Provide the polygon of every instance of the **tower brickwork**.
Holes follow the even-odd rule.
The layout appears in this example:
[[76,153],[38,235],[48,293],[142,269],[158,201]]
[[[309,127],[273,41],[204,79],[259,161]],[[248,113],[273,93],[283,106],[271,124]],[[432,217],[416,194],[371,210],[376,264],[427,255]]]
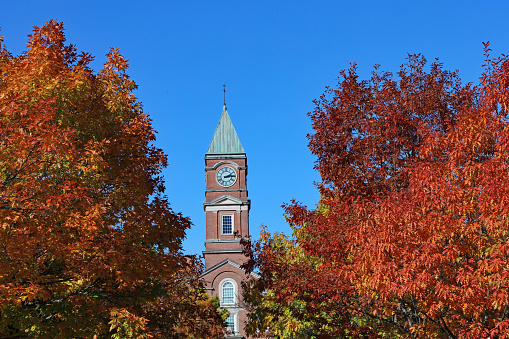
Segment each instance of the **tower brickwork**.
[[228,309],[230,316],[227,321],[231,334],[228,338],[245,338],[244,325],[246,318],[246,310],[243,303],[241,282],[247,278],[246,274],[240,267],[247,259],[242,253],[240,239],[249,235],[249,218],[250,202],[248,198],[247,181],[247,156],[242,146],[229,116],[225,105],[220,119],[208,150],[205,156],[205,164],[206,186],[204,208],[206,215],[206,231],[205,250],[203,254],[205,262],[205,270],[202,276],[210,295],[219,297],[221,307]]

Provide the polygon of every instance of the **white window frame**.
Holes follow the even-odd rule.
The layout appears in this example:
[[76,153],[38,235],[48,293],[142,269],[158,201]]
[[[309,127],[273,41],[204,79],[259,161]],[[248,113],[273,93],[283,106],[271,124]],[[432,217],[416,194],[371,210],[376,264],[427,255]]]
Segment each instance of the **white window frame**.
[[[237,329],[237,314],[235,313],[233,313],[229,310],[230,313],[229,316],[233,317],[233,327],[231,331],[233,335],[234,334],[238,332]],[[228,330],[228,327],[227,328]]]
[[[220,215],[220,219],[221,235],[234,235],[234,228],[235,230],[234,224],[235,226],[234,219],[234,213],[221,213]],[[223,218],[225,216],[230,216],[231,218],[231,229],[232,229],[231,233],[224,233]]]
[[[227,279],[223,279],[220,283],[220,289],[219,293],[220,299],[220,305],[223,306],[232,306],[237,305],[238,301],[238,287],[236,281],[230,278],[225,278]],[[223,288],[226,283],[232,283],[233,287],[233,303],[225,303],[223,299]]]

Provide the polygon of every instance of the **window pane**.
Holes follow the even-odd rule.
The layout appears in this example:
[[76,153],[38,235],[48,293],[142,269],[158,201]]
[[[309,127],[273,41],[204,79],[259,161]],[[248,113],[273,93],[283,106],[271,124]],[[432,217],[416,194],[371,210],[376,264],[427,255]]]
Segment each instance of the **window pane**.
[[232,215],[222,215],[222,233],[225,234],[233,234]]
[[232,283],[230,282],[225,282],[223,285],[222,291],[223,297],[222,295],[222,300],[224,304],[233,304],[235,303],[234,294],[234,287]]
[[226,320],[227,326],[227,330],[233,333],[235,333],[235,320],[234,315],[230,314],[227,318]]

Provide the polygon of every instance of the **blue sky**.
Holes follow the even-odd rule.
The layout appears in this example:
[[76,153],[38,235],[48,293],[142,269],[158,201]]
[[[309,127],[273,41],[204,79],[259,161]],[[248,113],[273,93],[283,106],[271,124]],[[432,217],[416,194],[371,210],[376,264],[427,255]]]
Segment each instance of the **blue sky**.
[[140,87],[135,93],[153,120],[153,126],[158,132],[156,144],[169,155],[169,166],[165,171],[167,193],[174,209],[190,217],[194,224],[184,243],[185,253],[202,253],[205,236],[204,192],[205,188],[204,157],[221,114],[223,101],[222,84],[227,84],[226,99],[229,113],[248,157],[248,186],[252,207],[250,214],[251,233],[256,239],[262,222],[271,231],[290,232],[280,206],[294,198],[312,208],[320,198],[313,183],[321,179],[313,169],[314,159],[307,147],[306,135],[312,132],[307,112],[314,110],[312,100],[320,96],[326,86],[334,86],[340,71],[356,61],[361,78],[368,78],[374,64],[380,64],[383,70],[396,72],[409,53],[421,53],[430,61],[438,57],[447,69],[458,69],[464,82],[476,82],[481,73],[483,60],[482,42],[490,41],[493,55],[509,52],[509,1],[241,1],[127,1],[4,1],[0,15],[0,26],[6,47],[17,55],[25,49],[27,38],[33,27],[42,25],[51,18],[63,21],[68,42],[97,57],[92,66],[96,71],[100,68],[110,47],[118,47],[130,63],[129,74]]

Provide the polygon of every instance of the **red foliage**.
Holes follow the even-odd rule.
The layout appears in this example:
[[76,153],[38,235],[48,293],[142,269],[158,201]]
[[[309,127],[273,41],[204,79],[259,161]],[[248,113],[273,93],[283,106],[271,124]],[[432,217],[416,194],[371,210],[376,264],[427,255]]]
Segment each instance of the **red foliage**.
[[[320,263],[313,271],[310,282],[319,293],[312,295],[317,303],[329,300],[342,300],[330,306],[351,315],[349,324],[360,324],[359,317],[378,320],[367,324],[379,334],[391,332],[410,338],[508,338],[509,293],[508,258],[509,182],[506,178],[509,171],[509,56],[489,60],[478,86],[462,85],[456,72],[444,71],[436,60],[426,72],[424,57],[409,55],[409,61],[401,68],[396,81],[391,74],[375,71],[369,81],[358,81],[355,65],[342,73],[337,88],[329,88],[316,102],[316,108],[310,115],[315,133],[309,136],[311,150],[317,157],[316,167],[323,179],[319,187],[322,197],[317,210],[310,210],[296,203],[286,206],[286,212],[295,230],[295,245]],[[281,295],[302,297],[308,290],[298,286],[297,280],[305,281],[308,277],[304,271],[300,274],[266,277],[264,284],[270,288],[281,288]],[[267,268],[277,271],[266,257],[274,248],[266,242],[256,252],[262,272]],[[290,263],[278,269],[299,270]]]

